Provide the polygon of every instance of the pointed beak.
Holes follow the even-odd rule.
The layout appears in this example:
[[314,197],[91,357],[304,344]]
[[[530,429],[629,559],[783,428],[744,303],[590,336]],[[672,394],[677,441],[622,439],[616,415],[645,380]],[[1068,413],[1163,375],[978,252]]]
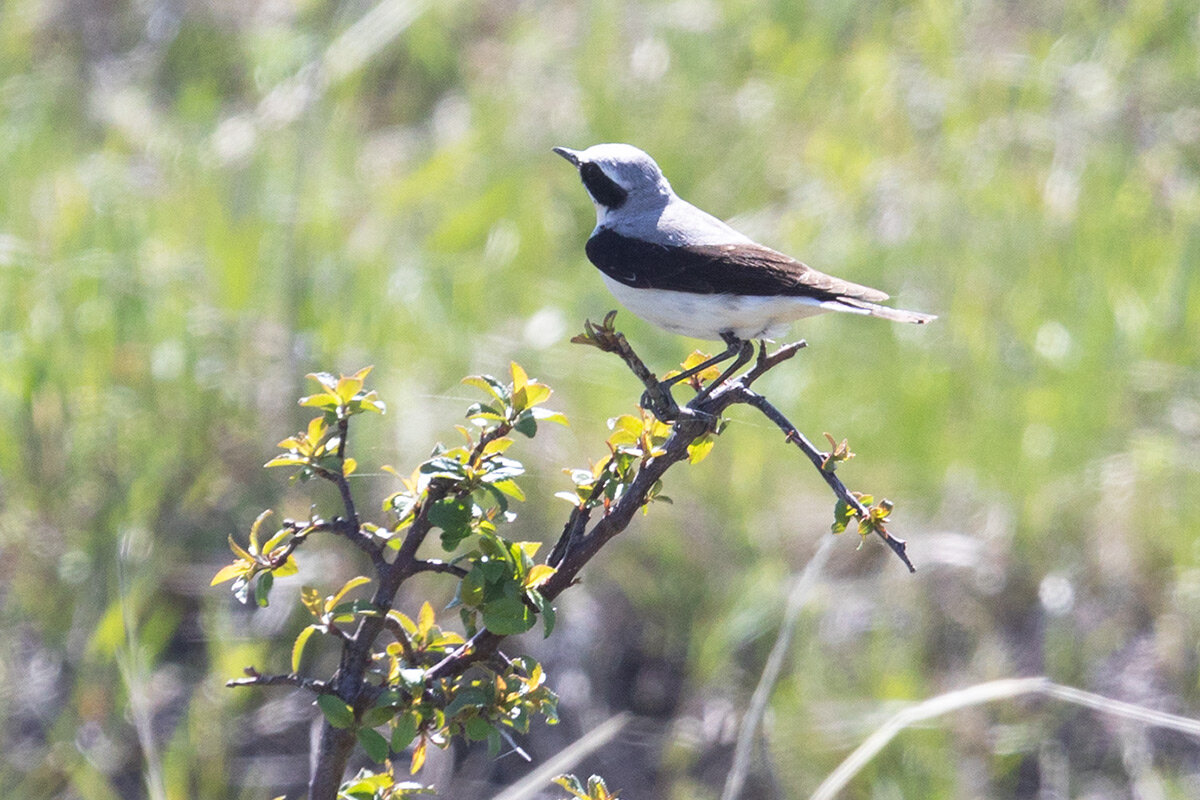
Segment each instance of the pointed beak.
[[561,156],[577,168],[581,165],[581,161],[579,152],[565,147],[554,147],[553,152]]

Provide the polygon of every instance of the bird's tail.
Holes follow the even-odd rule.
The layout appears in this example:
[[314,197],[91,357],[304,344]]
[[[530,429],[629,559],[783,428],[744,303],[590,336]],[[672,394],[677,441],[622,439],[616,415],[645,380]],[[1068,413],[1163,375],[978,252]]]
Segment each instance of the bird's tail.
[[868,315],[892,321],[916,324],[925,324],[937,319],[936,315],[927,314],[884,306],[875,303],[849,298],[839,298],[838,300],[825,303],[821,305],[837,310]]

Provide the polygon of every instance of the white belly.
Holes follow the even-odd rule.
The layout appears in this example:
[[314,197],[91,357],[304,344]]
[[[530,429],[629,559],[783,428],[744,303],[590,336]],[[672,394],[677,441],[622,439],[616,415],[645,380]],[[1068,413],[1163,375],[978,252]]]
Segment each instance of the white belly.
[[725,294],[701,294],[654,289],[634,289],[601,273],[609,290],[632,313],[671,332],[699,339],[721,340],[721,332],[729,331],[741,339],[774,338],[782,334],[791,322],[833,309],[817,300],[805,297],[742,296]]

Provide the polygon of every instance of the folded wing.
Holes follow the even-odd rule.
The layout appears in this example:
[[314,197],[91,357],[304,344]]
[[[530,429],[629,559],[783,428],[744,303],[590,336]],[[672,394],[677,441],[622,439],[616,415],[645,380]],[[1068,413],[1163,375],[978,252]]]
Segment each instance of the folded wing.
[[871,304],[889,299],[886,293],[822,273],[786,255],[760,245],[746,244],[663,246],[620,234],[608,229],[600,229],[588,241],[586,251],[590,261],[609,277],[630,287],[675,291],[700,294],[733,294],[753,296],[785,296],[808,297],[821,302],[845,302],[849,305],[859,305],[865,312]]

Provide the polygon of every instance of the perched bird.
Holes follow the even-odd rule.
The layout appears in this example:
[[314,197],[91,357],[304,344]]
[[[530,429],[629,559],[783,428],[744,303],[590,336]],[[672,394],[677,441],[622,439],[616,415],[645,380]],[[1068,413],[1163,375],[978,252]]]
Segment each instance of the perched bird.
[[727,350],[659,384],[668,414],[678,413],[667,389],[713,365],[735,357],[735,362],[699,396],[705,397],[753,356],[753,339],[772,338],[783,333],[792,321],[828,311],[839,311],[916,324],[931,322],[936,316],[878,305],[889,297],[883,292],[822,273],[795,259],[757,243],[720,220],[678,197],[655,161],[645,152],[628,144],[608,143],[577,151],[560,146],[552,149],[578,169],[583,183],[597,210],[597,224],[586,244],[586,256],[599,269],[611,293],[634,314],[669,331],[696,338],[725,341]]
[[648,154],[628,144],[597,144],[580,152],[559,146],[553,150],[579,169],[580,177],[597,210],[597,224],[586,245],[587,258],[600,270],[610,291],[629,311],[669,331],[696,338],[714,340],[775,338],[794,320],[828,311],[846,312],[923,325],[935,316],[878,305],[888,294],[819,272],[795,259],[757,243],[676,195],[660,168]]

